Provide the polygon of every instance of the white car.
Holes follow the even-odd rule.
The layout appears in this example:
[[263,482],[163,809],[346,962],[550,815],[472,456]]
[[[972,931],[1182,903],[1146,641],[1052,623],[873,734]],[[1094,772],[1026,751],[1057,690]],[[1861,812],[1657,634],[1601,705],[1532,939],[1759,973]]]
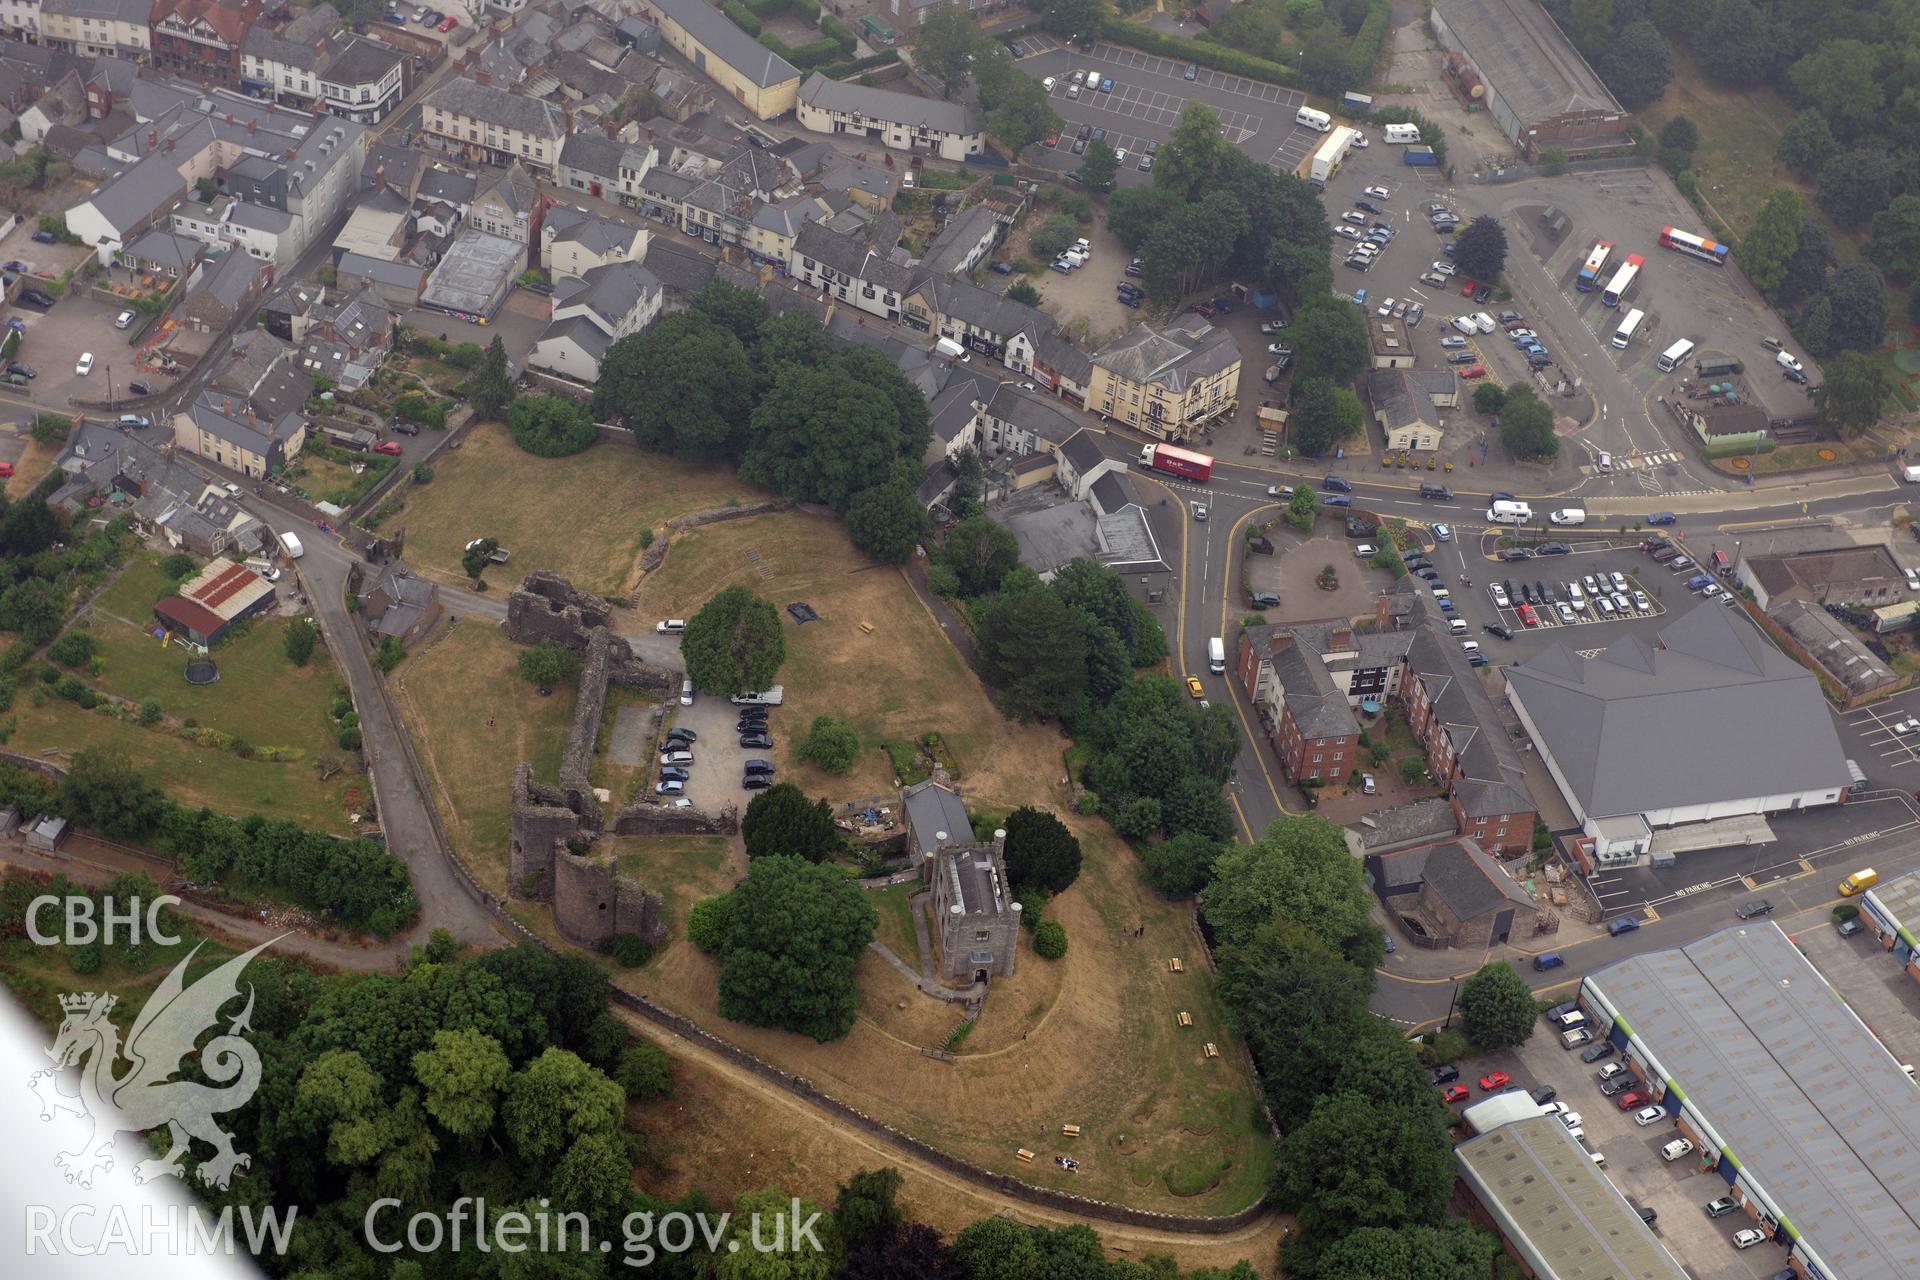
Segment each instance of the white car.
[[686,623],[684,619],[665,619],[656,624],[656,633],[669,634],[677,634],[685,631]]
[[1128,153],[1127,148],[1116,148],[1115,155],[1116,162],[1123,164],[1127,161]]
[[1467,344],[1466,339],[1456,334],[1447,334],[1440,339],[1440,347],[1445,348],[1464,348]]
[[1668,1117],[1663,1108],[1656,1106],[1648,1106],[1636,1112],[1634,1118],[1636,1124],[1643,1127],[1659,1123]]
[[1617,571],[1611,571],[1608,575],[1613,585],[1614,590],[1618,592],[1627,592],[1630,588],[1624,573]]
[[1451,277],[1455,275],[1457,269],[1450,263],[1443,261],[1436,261],[1431,264],[1432,271],[1442,276]]
[[1376,310],[1376,315],[1382,317],[1388,317],[1392,315],[1395,305],[1396,299],[1387,296]]
[[1390,191],[1383,186],[1367,186],[1364,190],[1364,195],[1377,199],[1388,199],[1391,195]]
[[1560,1114],[1559,1118],[1565,1126],[1571,1129],[1582,1124],[1583,1120],[1581,1113],[1574,1111],[1567,1111]]
[[1501,584],[1494,583],[1489,586],[1490,597],[1497,608],[1510,608],[1510,600]]
[[89,375],[94,364],[94,357],[92,352],[83,352],[76,363],[76,374],[83,377]]
[[1477,641],[1469,640],[1459,642],[1464,652],[1470,656],[1479,652],[1480,647]]
[[1368,220],[1366,214],[1350,211],[1342,213],[1341,221],[1357,226],[1364,226]]
[[1736,1248],[1741,1249],[1749,1248],[1762,1243],[1769,1238],[1767,1233],[1757,1228],[1749,1227],[1736,1232],[1733,1237],[1733,1242]]
[[1369,543],[1361,543],[1355,546],[1353,554],[1356,558],[1365,559],[1370,558],[1378,552],[1378,548],[1374,545]]
[[1920,720],[1909,718],[1895,724],[1891,727],[1894,734],[1909,734],[1920,730]]
[[684,783],[676,780],[656,783],[655,791],[657,795],[681,795],[684,790]]
[[1343,225],[1332,228],[1334,234],[1356,241],[1362,239],[1361,233],[1352,227]]
[[1369,773],[1361,773],[1362,793],[1368,795],[1374,795],[1377,791],[1377,785],[1374,776]]
[[1043,90],[1050,93],[1054,89],[1056,82],[1055,77],[1049,76],[1042,80]]
[[1661,1154],[1663,1159],[1670,1162],[1681,1158],[1695,1150],[1690,1140],[1681,1137],[1670,1142],[1661,1149]]
[[1432,527],[1433,534],[1437,542],[1445,543],[1451,541],[1453,536],[1450,526],[1443,523],[1435,523]]
[[118,329],[124,330],[132,326],[137,314],[131,310],[124,310],[115,317],[114,326]]
[[1289,499],[1293,496],[1294,490],[1292,486],[1282,485],[1268,486],[1266,496],[1271,499]]
[[1193,508],[1193,513],[1194,519],[1198,522],[1206,522],[1209,517],[1209,511],[1207,505],[1203,504],[1196,504]]
[[1644,592],[1636,590],[1632,594],[1633,603],[1637,611],[1641,613],[1652,613],[1652,604],[1650,599]]
[[1803,372],[1803,367],[1800,361],[1788,352],[1783,351],[1776,353],[1776,360],[1782,367],[1797,373]]

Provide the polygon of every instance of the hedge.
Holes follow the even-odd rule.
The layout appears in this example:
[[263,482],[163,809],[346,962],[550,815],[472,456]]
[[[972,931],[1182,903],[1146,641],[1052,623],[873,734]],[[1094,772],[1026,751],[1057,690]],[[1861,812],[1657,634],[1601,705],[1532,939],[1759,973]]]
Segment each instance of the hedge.
[[841,56],[841,48],[837,41],[824,37],[797,48],[788,45],[773,33],[763,32],[758,38],[760,43],[801,70],[812,70]]
[[1374,0],[1367,17],[1355,37],[1349,52],[1349,66],[1356,79],[1370,84],[1374,68],[1391,28],[1392,12],[1391,0]]
[[763,28],[760,19],[740,0],[726,0],[723,6],[723,12],[732,22],[750,35],[757,37],[761,35]]
[[791,11],[802,21],[810,25],[818,25],[821,14],[821,6],[818,0],[792,0]]
[[1169,35],[1110,15],[1104,21],[1101,31],[1103,37],[1114,43],[1143,51],[1186,60],[1216,69],[1276,84],[1291,84],[1299,79],[1294,69],[1233,49],[1219,43]]
[[901,59],[898,50],[888,49],[879,54],[857,60],[836,62],[817,68],[823,75],[831,79],[847,79],[871,70],[897,63]]
[[791,4],[793,0],[743,0],[745,7],[755,14],[762,18],[770,17],[785,11]]
[[857,38],[852,30],[837,17],[825,16],[817,24],[826,37],[835,41],[843,56],[852,56],[857,46]]

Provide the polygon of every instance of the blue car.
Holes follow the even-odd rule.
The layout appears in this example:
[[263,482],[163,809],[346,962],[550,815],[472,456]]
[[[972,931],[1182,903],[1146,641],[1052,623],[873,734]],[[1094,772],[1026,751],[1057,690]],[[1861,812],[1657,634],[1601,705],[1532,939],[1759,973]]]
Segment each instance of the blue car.
[[1367,289],[1361,288],[1356,290],[1352,298],[1354,303],[1363,307],[1366,305],[1367,293]]
[[1676,524],[1676,515],[1671,512],[1659,512],[1647,517],[1646,523],[1651,526],[1662,526]]
[[1638,929],[1641,922],[1639,918],[1630,916],[1617,918],[1608,922],[1607,927],[1609,934],[1613,936],[1618,936]]
[[1347,508],[1351,506],[1351,500],[1348,496],[1341,494],[1328,494],[1324,493],[1320,495],[1320,502],[1323,506]]
[[1105,93],[1110,93],[1113,88],[1113,80],[1110,78],[1103,78],[1100,85],[1099,91]]

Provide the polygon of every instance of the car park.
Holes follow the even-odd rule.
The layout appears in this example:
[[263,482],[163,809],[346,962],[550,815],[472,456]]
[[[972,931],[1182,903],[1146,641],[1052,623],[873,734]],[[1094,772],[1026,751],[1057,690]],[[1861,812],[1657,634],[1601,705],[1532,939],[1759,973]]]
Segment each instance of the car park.
[[1364,194],[1369,197],[1382,200],[1390,198],[1391,193],[1385,186],[1374,185],[1364,188]]
[[1475,364],[1463,371],[1459,376],[1465,380],[1472,380],[1485,377],[1487,372],[1483,365]]
[[1467,345],[1466,338],[1455,334],[1447,334],[1440,339],[1440,346],[1444,348],[1461,348]]
[[1569,1050],[1585,1045],[1593,1039],[1593,1032],[1587,1028],[1577,1028],[1563,1033],[1561,1037],[1563,1048]]
[[686,750],[676,749],[661,753],[659,763],[663,765],[678,765],[683,766],[695,764],[694,753]]
[[1477,356],[1472,351],[1461,351],[1451,354],[1448,358],[1448,363],[1454,365],[1474,364],[1477,360]]
[[[1670,1162],[1679,1159],[1693,1151],[1693,1145],[1689,1139],[1679,1138],[1669,1142],[1661,1150],[1661,1155],[1663,1159]],[[1652,1108],[1657,1111],[1660,1109]]]
[[1498,583],[1493,583],[1488,588],[1490,597],[1497,608],[1508,608],[1511,604],[1511,600],[1505,589]]
[[1615,1097],[1625,1091],[1634,1087],[1636,1083],[1631,1075],[1622,1075],[1606,1081],[1600,1085],[1600,1090],[1603,1095],[1610,1097]]
[[693,743],[698,741],[698,733],[690,728],[680,727],[674,727],[665,736],[668,741]]
[[674,781],[683,783],[691,779],[691,773],[683,768],[670,766],[659,769],[659,775],[662,781]]
[[1111,93],[1114,83],[1111,77],[1103,77],[1099,85],[1099,91],[1103,93]]
[[763,732],[744,734],[739,738],[739,745],[744,748],[769,750],[773,748],[774,744],[770,736]]

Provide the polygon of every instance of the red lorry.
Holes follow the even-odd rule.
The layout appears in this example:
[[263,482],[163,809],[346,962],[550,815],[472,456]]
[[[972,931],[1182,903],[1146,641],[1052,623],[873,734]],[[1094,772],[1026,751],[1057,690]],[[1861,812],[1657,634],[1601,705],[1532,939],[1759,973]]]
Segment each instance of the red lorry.
[[1142,447],[1141,463],[1149,468],[1196,481],[1208,481],[1215,461],[1211,456],[1164,444],[1147,444]]

